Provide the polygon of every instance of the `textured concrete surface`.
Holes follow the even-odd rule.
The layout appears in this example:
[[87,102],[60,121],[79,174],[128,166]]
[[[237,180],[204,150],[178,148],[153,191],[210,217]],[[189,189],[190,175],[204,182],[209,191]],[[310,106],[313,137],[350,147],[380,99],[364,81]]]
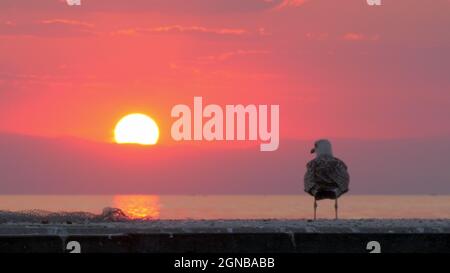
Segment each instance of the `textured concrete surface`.
[[150,253],[269,253],[334,252],[369,252],[367,245],[370,241],[377,241],[381,246],[382,252],[450,252],[450,220],[413,220],[322,220],[314,222],[301,220],[260,220],[192,221],[165,221],[76,224],[58,224],[6,223],[0,225],[0,252],[68,252],[67,244],[72,241],[79,242],[82,252],[127,252]]

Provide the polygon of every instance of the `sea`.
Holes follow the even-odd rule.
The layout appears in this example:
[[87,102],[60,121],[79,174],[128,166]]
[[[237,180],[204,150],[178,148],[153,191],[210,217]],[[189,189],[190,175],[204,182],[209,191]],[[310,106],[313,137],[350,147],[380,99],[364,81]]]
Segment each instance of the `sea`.
[[[101,214],[104,208],[120,208],[130,219],[178,219],[206,220],[217,219],[310,219],[313,215],[313,198],[306,195],[0,195],[0,211],[9,213],[18,212],[86,212],[96,214]],[[344,195],[338,201],[339,219],[402,219],[406,218],[427,219],[450,219],[450,195]],[[334,201],[330,200],[318,201],[318,218],[334,218]]]

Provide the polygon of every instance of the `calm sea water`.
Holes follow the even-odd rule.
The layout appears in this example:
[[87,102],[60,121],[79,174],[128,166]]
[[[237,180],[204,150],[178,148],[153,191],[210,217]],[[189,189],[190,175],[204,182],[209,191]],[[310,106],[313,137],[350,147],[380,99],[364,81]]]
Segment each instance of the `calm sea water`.
[[[182,219],[258,219],[279,218],[288,219],[311,218],[313,211],[313,201],[311,197],[304,195],[220,195],[194,196],[156,195],[91,195],[87,196],[75,195],[0,195],[0,210],[19,211],[38,209],[55,212],[67,212],[80,211],[96,213],[100,213],[104,207],[114,207],[122,209],[129,216],[133,218]],[[440,196],[413,196],[347,195],[339,199],[340,218],[354,219],[365,218],[450,218],[450,195]],[[319,201],[318,216],[321,218],[332,218],[334,214],[334,201]]]

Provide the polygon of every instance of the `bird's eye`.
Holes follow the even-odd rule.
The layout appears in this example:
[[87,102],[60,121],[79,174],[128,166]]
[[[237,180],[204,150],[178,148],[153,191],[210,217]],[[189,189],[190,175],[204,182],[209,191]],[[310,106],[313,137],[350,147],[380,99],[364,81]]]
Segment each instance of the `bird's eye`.
[[315,142],[314,147],[317,148],[317,143],[316,144]]

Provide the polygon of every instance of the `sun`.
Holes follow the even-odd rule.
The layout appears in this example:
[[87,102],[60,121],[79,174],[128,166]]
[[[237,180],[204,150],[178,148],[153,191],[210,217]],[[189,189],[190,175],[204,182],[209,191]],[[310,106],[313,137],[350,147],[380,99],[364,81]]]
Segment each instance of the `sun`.
[[115,142],[119,144],[132,144],[149,145],[153,145],[157,143],[159,138],[159,129],[156,123],[153,119],[146,115],[138,113],[134,113],[125,116],[118,122],[115,128],[114,132]]

